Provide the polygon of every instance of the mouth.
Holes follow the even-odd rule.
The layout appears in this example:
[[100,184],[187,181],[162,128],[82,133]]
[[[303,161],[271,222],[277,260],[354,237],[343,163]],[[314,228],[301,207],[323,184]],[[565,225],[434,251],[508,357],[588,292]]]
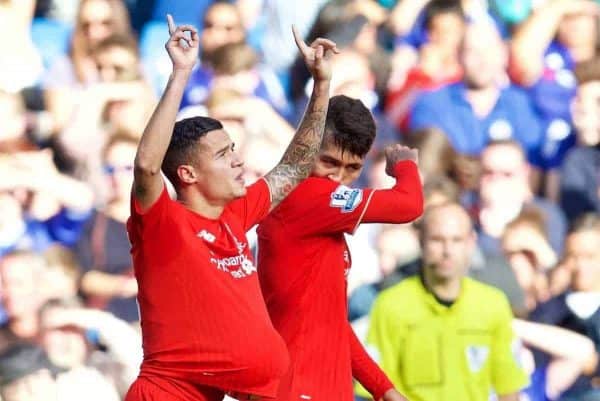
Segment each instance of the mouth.
[[241,173],[237,176],[235,177],[235,181],[240,183],[244,184],[244,181],[243,172]]

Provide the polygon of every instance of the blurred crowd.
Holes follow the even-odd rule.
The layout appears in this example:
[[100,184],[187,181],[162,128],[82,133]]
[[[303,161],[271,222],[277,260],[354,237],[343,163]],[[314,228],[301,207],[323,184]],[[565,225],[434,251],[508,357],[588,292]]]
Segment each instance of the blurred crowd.
[[[221,120],[243,157],[248,184],[271,169],[281,157],[305,108],[312,83],[291,37],[293,23],[309,42],[320,36],[334,40],[342,53],[334,58],[331,95],[344,94],[361,100],[372,111],[378,126],[377,140],[356,186],[389,187],[382,148],[397,141],[417,148],[427,207],[455,201],[470,217],[476,243],[468,246],[466,237],[446,238],[455,245],[446,257],[458,265],[467,260],[469,276],[496,287],[506,294],[516,317],[514,329],[524,345],[520,352],[531,379],[522,399],[583,401],[600,400],[600,171],[600,2],[581,0],[251,0],[0,0],[0,345],[0,394],[2,401],[71,400],[120,400],[135,377],[142,357],[139,318],[126,228],[136,143],[168,79],[171,66],[163,45],[168,37],[165,16],[168,11],[178,24],[191,23],[199,28],[202,52],[181,103],[180,117],[207,115]],[[380,292],[411,276],[418,275],[427,244],[416,225],[366,225],[348,239],[354,263],[348,279],[349,317],[359,333],[368,327],[369,313]],[[437,222],[439,227],[455,224],[450,216]],[[542,341],[550,336],[557,340],[551,346]]]

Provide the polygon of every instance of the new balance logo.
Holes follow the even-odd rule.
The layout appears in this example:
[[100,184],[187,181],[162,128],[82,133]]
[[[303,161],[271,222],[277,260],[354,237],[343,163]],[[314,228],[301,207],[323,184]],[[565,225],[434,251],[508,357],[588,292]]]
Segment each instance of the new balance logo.
[[214,243],[216,239],[215,235],[212,234],[205,230],[201,230],[201,231],[197,233],[197,237],[198,237],[205,240],[206,241],[212,243]]

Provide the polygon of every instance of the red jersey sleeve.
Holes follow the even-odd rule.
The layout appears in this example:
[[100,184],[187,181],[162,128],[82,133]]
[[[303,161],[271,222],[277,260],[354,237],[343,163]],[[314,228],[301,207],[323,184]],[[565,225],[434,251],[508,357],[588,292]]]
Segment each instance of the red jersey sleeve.
[[373,190],[370,194],[367,208],[360,222],[368,223],[407,223],[412,221],[419,217],[423,212],[424,203],[422,187],[419,172],[416,164],[411,161],[402,161],[397,163],[394,169],[394,175],[396,179],[396,183],[392,188],[383,190]]
[[142,232],[152,226],[156,227],[168,214],[169,205],[173,202],[170,197],[166,185],[163,184],[163,189],[157,200],[145,211],[143,211],[132,190],[130,205],[130,216],[127,222],[127,229],[130,241],[132,244],[136,244],[138,239],[142,237]]
[[251,185],[247,187],[247,192],[245,196],[232,202],[228,205],[228,209],[242,221],[244,230],[247,231],[262,220],[269,212],[272,201],[270,189],[265,179],[261,178]]
[[394,171],[397,180],[394,188],[382,190],[351,188],[323,178],[310,178],[301,183],[282,205],[281,216],[285,216],[285,225],[293,225],[294,229],[306,235],[346,232],[352,234],[361,222],[376,223],[404,223],[412,221],[421,215],[423,210],[423,196],[419,173],[416,164],[411,161],[402,161],[396,165]]
[[368,354],[358,339],[349,323],[347,325],[349,332],[351,357],[353,377],[371,394],[374,400],[379,401],[387,391],[394,388],[394,386],[387,376]]
[[283,223],[286,227],[290,227],[295,233],[308,236],[316,234],[321,234],[345,232],[352,233],[357,226],[364,211],[369,192],[361,189],[351,188],[325,178],[310,177],[299,184],[297,188],[287,197],[274,214],[276,218],[284,219]]

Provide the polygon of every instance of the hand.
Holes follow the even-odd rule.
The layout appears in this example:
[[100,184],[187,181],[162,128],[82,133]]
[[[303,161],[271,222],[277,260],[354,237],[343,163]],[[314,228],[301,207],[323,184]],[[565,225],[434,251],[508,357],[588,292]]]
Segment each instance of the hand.
[[138,292],[138,285],[136,279],[133,277],[125,277],[123,280],[120,295],[124,298],[128,298],[136,296]]
[[339,54],[339,52],[334,41],[322,38],[317,38],[309,47],[302,39],[295,26],[292,26],[293,33],[296,44],[302,55],[306,65],[315,81],[329,81],[331,78],[331,65],[328,61],[333,53]]
[[593,16],[597,16],[599,12],[600,8],[597,3],[589,0],[580,0],[576,1],[568,0],[563,0],[561,5],[564,7],[563,12],[566,15],[578,15],[583,14]]
[[[165,46],[173,64],[173,70],[179,70],[190,71],[198,60],[199,44],[199,37],[196,29],[190,25],[182,25],[177,28],[171,15],[167,15],[167,19],[170,37]],[[186,32],[190,32],[190,36],[186,36]]]
[[396,390],[394,389],[389,389],[383,396],[380,401],[408,401],[408,399],[401,394]]
[[414,149],[398,144],[394,144],[392,145],[388,145],[384,150],[385,155],[386,159],[386,172],[389,176],[394,177],[394,166],[399,162],[405,160],[410,160],[418,164],[418,150]]

